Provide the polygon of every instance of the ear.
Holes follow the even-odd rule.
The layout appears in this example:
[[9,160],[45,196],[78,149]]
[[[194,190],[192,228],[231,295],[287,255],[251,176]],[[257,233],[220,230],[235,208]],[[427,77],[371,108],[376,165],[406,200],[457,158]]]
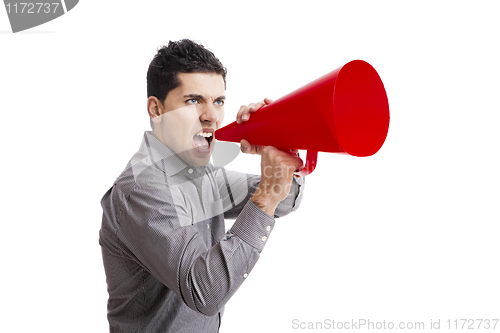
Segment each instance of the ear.
[[162,105],[158,98],[153,96],[150,96],[147,101],[147,106],[148,112],[150,119],[154,122],[158,122],[159,118],[161,114]]

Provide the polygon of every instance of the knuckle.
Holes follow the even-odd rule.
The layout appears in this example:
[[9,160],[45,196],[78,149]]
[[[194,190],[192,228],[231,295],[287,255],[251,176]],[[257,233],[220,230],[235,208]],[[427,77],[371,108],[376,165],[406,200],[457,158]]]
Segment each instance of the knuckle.
[[273,147],[269,146],[264,146],[266,147],[263,147],[262,151],[267,154],[270,154],[272,150]]

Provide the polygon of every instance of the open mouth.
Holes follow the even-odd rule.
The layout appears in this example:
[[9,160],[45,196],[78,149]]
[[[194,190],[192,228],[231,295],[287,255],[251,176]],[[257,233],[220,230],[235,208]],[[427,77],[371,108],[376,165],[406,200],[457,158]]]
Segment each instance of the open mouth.
[[203,151],[209,151],[214,137],[214,130],[212,129],[203,129],[202,131],[198,133],[193,136],[193,142],[196,149]]

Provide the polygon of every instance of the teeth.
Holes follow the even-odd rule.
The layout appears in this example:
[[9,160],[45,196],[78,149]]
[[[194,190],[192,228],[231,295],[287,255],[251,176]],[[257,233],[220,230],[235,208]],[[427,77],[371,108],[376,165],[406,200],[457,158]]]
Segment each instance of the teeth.
[[211,137],[212,135],[212,133],[208,132],[202,132],[195,135],[200,136],[207,138],[207,137]]

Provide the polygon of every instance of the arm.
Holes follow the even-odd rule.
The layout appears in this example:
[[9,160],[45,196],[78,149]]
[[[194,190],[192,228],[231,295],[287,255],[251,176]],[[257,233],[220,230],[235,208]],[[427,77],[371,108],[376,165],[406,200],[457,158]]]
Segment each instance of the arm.
[[[235,219],[240,213],[242,209],[255,192],[261,181],[261,176],[241,173],[220,168],[216,168],[215,174],[219,192],[223,201],[224,213],[224,218],[229,219]],[[279,203],[274,213],[275,218],[283,217],[293,211],[297,210],[302,200],[305,183],[305,177],[294,177],[290,190],[286,198]]]
[[120,248],[121,253],[140,264],[144,269],[181,297],[185,304],[194,310],[209,316],[216,315],[243,282],[257,261],[263,248],[270,233],[274,227],[274,219],[263,212],[250,201],[244,206],[230,231],[226,233],[222,239],[212,247],[208,247],[199,228],[206,228],[205,222],[181,226],[181,221],[187,213],[182,205],[175,204],[178,200],[172,199],[175,194],[166,187],[161,191],[158,186],[154,188],[135,187],[130,193],[121,193],[117,190],[113,195],[117,198],[122,197],[123,204],[118,207],[119,222],[116,234],[118,240],[115,245]]
[[[221,224],[222,215],[216,216],[212,219],[193,224],[185,223],[190,220],[189,210],[184,203],[181,188],[169,186],[161,170],[152,175],[143,175],[148,180],[148,184],[136,184],[133,177],[128,176],[122,177],[127,184],[114,187],[109,207],[113,212],[110,216],[115,216],[117,223],[110,229],[108,246],[114,248],[114,253],[132,260],[179,296],[187,306],[194,310],[209,316],[217,314],[244,281],[256,263],[274,227],[273,209],[286,197],[285,191],[278,193],[269,193],[267,186],[273,184],[290,188],[293,177],[263,177],[258,186],[259,193],[254,193],[244,206],[232,227],[218,242],[211,247],[204,237],[208,229],[207,221]],[[274,168],[281,167],[286,160],[297,161],[297,157],[271,147],[264,150],[262,157],[264,167],[268,166]],[[156,180],[151,185],[151,179]]]
[[305,177],[294,177],[292,183],[290,190],[286,198],[279,203],[275,210],[274,215],[277,218],[282,217],[298,209],[302,200],[305,187]]
[[[305,183],[305,177],[294,176],[290,186],[288,179],[293,175],[293,171],[302,169],[303,165],[303,161],[298,156],[298,150],[290,150],[290,152],[285,152],[277,153],[275,148],[255,145],[251,145],[247,140],[242,140],[240,148],[243,153],[262,155],[261,168],[261,177],[257,176],[248,176],[250,181],[251,177],[258,177],[258,181],[249,182],[249,194],[246,199],[250,198],[260,204],[267,201],[272,197],[279,198],[278,204],[267,211],[267,213],[273,212],[274,217],[280,217],[284,216],[298,208],[302,199]],[[242,106],[238,112],[236,119],[237,124],[241,124],[249,120],[252,114],[264,106],[273,102],[266,97],[263,101],[246,106]],[[264,156],[264,148],[274,156],[271,158],[279,158],[283,164],[274,166],[269,165],[270,157],[269,153]],[[273,187],[281,189],[279,196],[265,195],[273,191]],[[227,189],[231,187],[231,178],[226,176],[225,177]],[[272,179],[283,178],[275,183],[269,183]],[[270,177],[273,173],[280,177]]]
[[[289,195],[294,179],[294,172],[303,166],[303,161],[293,152],[289,152],[283,151],[271,146],[261,147],[263,146],[252,146],[256,154],[261,155],[261,181],[251,199],[256,205],[268,214],[274,216],[276,210],[279,204]],[[244,140],[242,140],[242,145],[251,146]]]

